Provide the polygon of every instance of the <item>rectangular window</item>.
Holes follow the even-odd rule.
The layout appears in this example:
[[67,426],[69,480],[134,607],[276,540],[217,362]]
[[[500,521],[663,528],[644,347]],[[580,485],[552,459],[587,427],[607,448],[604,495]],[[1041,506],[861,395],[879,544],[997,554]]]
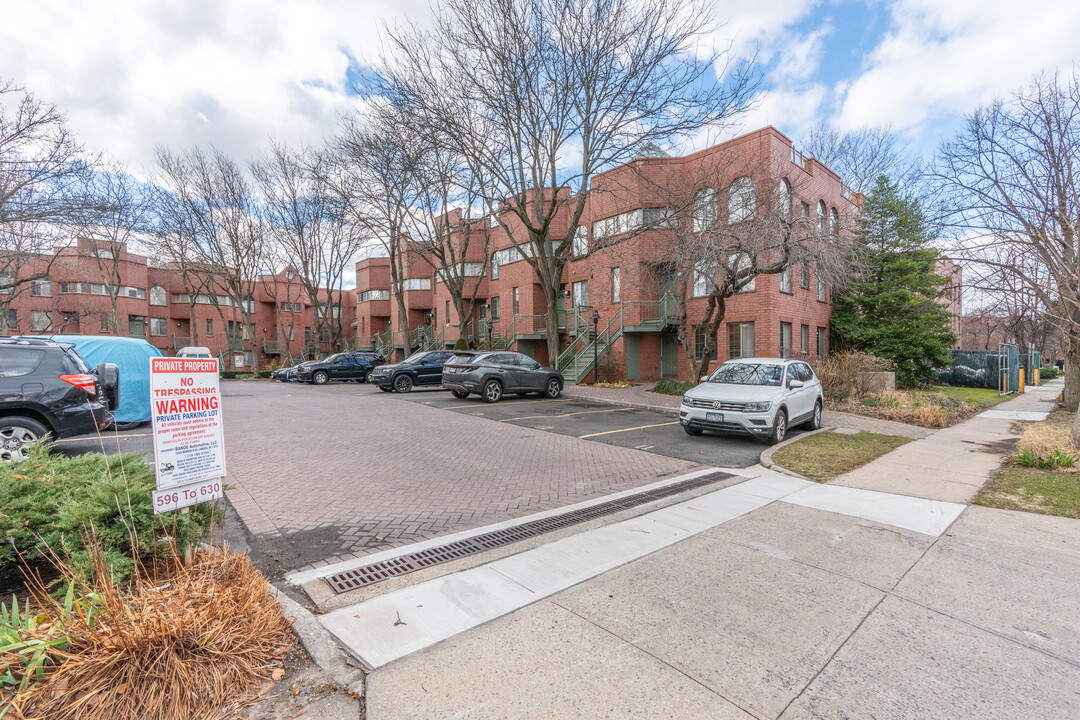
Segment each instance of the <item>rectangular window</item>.
[[[706,327],[703,325],[696,325],[694,331],[694,351],[696,356],[700,358],[706,343]],[[718,361],[718,347],[714,342],[709,358],[713,361]]]
[[213,319],[207,318],[205,325],[205,335],[209,337],[213,337]]
[[448,299],[445,304],[445,308],[444,321],[446,325],[449,325],[451,321],[451,304]]
[[593,222],[593,237],[596,242],[616,235],[633,231],[641,227],[643,218],[643,209],[639,208],[614,216]]
[[611,278],[612,300],[613,303],[617,303],[621,302],[620,270],[620,268],[616,267],[611,269]]
[[152,336],[165,336],[167,333],[167,320],[162,318],[150,318],[150,332]]
[[311,345],[312,341],[312,327],[305,327],[304,332],[304,339],[305,345]]
[[17,310],[9,308],[6,312],[7,318],[6,330],[10,332],[17,332],[18,327],[17,318]]
[[513,304],[513,311],[514,315],[520,314],[519,293],[519,288],[515,286],[512,290]]
[[694,269],[693,295],[696,297],[707,296],[716,288],[716,267],[708,263],[699,263]]
[[32,323],[31,330],[34,332],[46,332],[52,330],[52,318],[51,311],[35,311],[32,311]]
[[[302,303],[284,302],[280,302],[280,310],[284,312],[298,313],[302,312]],[[376,291],[379,292],[388,292],[386,291]]]
[[780,274],[780,291],[784,293],[792,293],[791,274],[791,270],[790,266],[783,269]]
[[677,211],[673,208],[643,208],[643,220],[644,224],[652,228],[672,228],[676,226]]
[[[748,254],[742,253],[729,258],[728,262],[731,269],[737,272],[752,268],[752,262]],[[756,284],[756,277],[751,277],[747,280],[743,280],[737,292],[749,292],[755,290]]]
[[243,327],[243,339],[247,341],[254,341],[255,333],[255,328],[254,324],[245,324]]
[[0,272],[0,294],[9,294],[10,286],[14,284],[14,277],[11,273],[5,272]]
[[431,282],[430,278],[406,278],[401,284],[402,289],[406,291],[417,290],[431,290]]
[[100,332],[103,334],[108,334],[110,331],[110,313],[99,313]]
[[52,297],[50,280],[38,279],[40,280],[33,280],[31,284],[31,295],[37,297]]
[[809,353],[809,325],[801,325],[800,332],[800,352],[805,355]]
[[109,250],[96,250],[91,254],[100,259],[114,259],[114,254]]
[[822,327],[817,327],[817,356],[820,358],[824,358],[826,353],[826,328]]
[[781,357],[786,358],[791,356],[792,344],[792,324],[787,322],[780,322],[780,339]]
[[587,255],[588,251],[588,244],[587,229],[583,226],[578,226],[575,229],[572,241],[572,253],[575,257]]
[[755,351],[754,322],[745,322],[743,323],[727,323],[728,345],[728,359],[733,359],[745,357],[754,357]]
[[572,288],[573,307],[587,307],[589,304],[588,289],[588,281],[578,281],[573,283]]
[[[380,290],[370,290],[359,293],[357,297],[358,302],[362,302],[378,300],[390,300],[390,294],[389,290],[382,289]],[[299,308],[299,303],[295,305]]]
[[490,298],[490,309],[491,317],[492,321],[497,321],[500,317],[500,298],[497,296]]
[[819,270],[817,277],[817,300],[820,302],[826,302],[826,285],[824,279]]
[[805,260],[801,262],[801,269],[800,284],[801,288],[806,289],[808,288],[808,280],[809,276],[808,265]]
[[496,252],[491,255],[491,279],[495,280],[499,279],[500,263],[500,252]]

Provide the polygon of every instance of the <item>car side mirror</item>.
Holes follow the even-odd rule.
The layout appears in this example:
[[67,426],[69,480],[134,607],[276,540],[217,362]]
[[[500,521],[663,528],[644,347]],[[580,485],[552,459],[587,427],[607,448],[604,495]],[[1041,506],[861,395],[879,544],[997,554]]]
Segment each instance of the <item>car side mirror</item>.
[[543,366],[539,363],[534,361],[529,365],[530,369],[534,370],[538,370]]
[[788,386],[792,389],[796,389],[804,387],[804,382],[800,380],[790,380]]
[[707,382],[709,378],[709,376],[705,375],[707,376],[701,376],[700,381],[701,382]]

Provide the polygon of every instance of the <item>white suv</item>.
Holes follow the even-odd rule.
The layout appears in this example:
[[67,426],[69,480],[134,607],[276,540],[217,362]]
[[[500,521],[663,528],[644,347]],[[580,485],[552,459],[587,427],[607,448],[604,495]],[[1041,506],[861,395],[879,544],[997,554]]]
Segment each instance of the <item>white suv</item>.
[[775,445],[784,440],[790,427],[804,423],[810,429],[820,428],[823,397],[821,385],[808,364],[796,359],[744,358],[724,363],[698,385],[683,396],[679,420],[688,435],[701,435],[704,430],[746,433]]

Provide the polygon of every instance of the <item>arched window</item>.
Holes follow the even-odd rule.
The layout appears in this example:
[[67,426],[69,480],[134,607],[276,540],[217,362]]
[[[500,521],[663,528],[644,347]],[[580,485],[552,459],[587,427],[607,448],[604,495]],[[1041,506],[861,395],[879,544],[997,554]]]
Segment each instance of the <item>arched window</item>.
[[160,286],[154,286],[150,288],[149,295],[149,304],[155,306],[165,306],[167,303],[167,294],[165,289]]
[[838,240],[839,225],[838,212],[835,207],[830,210],[829,221],[829,237],[834,242]]
[[740,222],[752,218],[755,212],[755,188],[753,180],[749,177],[745,176],[735,179],[728,190],[728,223]]
[[713,228],[717,218],[717,195],[715,189],[706,187],[699,191],[694,198],[692,211],[693,221],[693,231],[698,232],[706,231]]
[[790,222],[791,216],[791,212],[792,192],[790,182],[786,179],[781,179],[779,187],[779,210],[781,219],[786,222]]
[[824,201],[819,201],[817,208],[817,230],[819,237],[824,237],[826,230],[826,215],[827,211]]

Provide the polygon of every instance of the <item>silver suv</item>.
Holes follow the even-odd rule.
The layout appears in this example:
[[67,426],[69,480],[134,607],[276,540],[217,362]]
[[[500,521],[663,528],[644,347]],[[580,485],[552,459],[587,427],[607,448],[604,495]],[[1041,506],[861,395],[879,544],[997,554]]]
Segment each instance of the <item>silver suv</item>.
[[449,389],[456,398],[464,399],[471,393],[478,393],[485,402],[497,402],[506,393],[526,394],[532,392],[542,393],[549,398],[557,398],[562,392],[564,380],[562,374],[552,368],[544,366],[522,353],[506,351],[496,351],[468,357],[454,356],[443,366],[442,387]]
[[808,364],[797,359],[744,358],[726,362],[683,397],[680,409],[680,422],[687,434],[700,436],[704,430],[744,433],[774,444],[784,441],[790,427],[805,423],[810,430],[820,428],[823,397],[821,385]]

